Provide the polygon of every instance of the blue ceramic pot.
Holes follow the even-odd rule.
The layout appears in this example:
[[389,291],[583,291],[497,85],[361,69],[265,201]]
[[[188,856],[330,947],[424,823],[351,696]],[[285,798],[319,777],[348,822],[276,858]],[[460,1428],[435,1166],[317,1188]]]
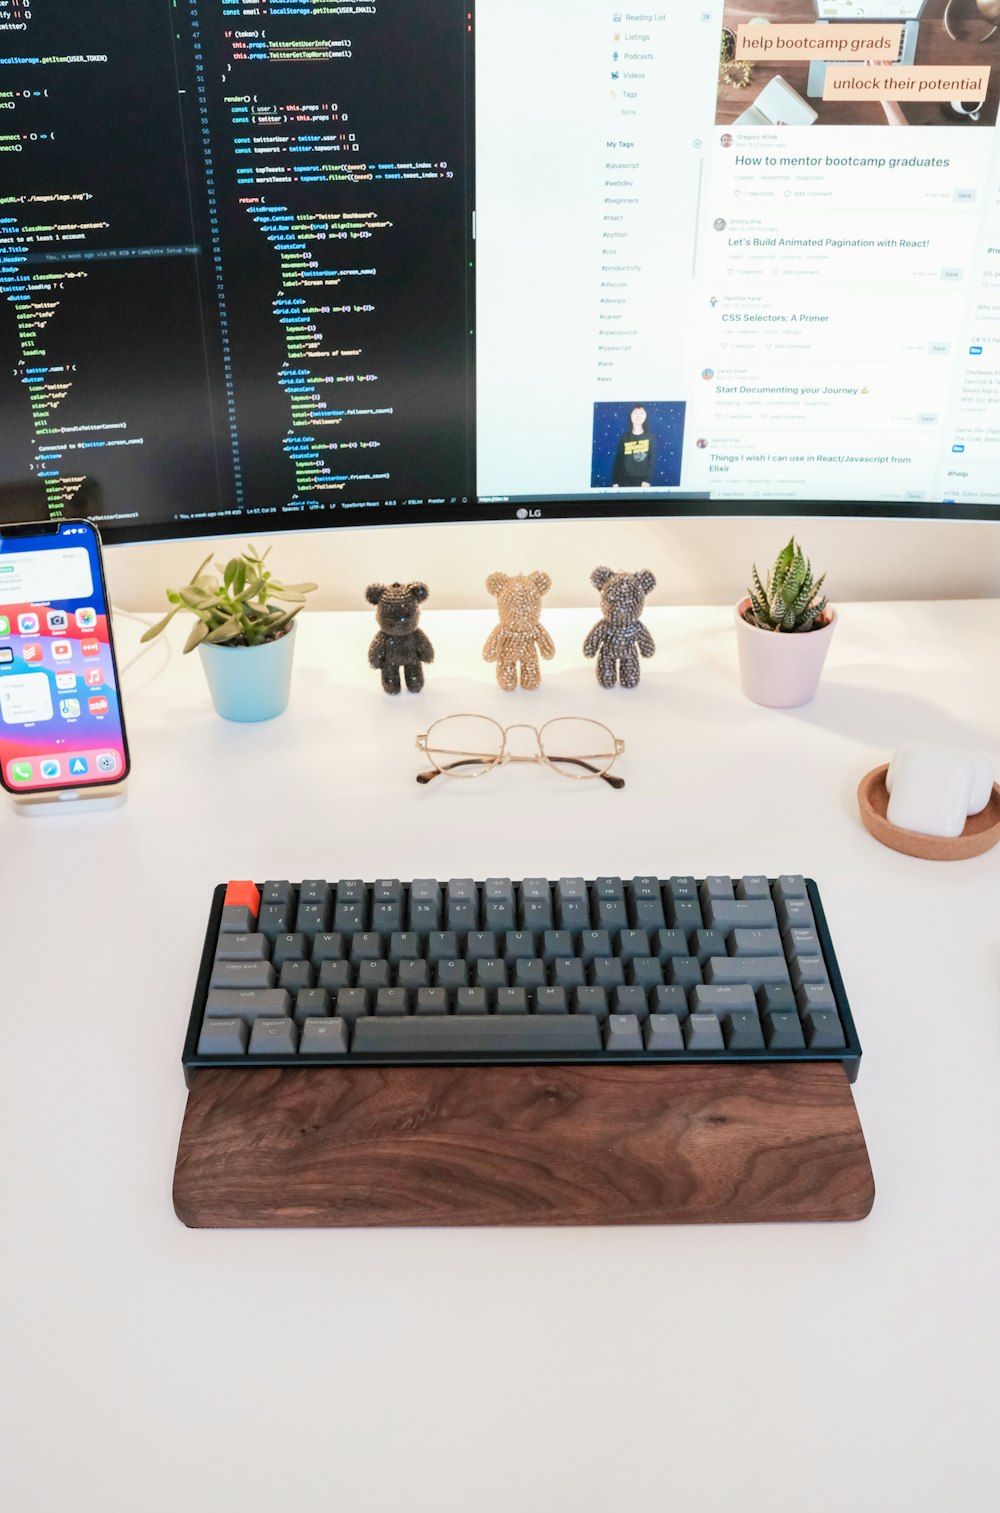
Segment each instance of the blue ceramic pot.
[[233,721],[252,722],[270,719],[283,712],[288,703],[296,630],[293,620],[290,630],[277,640],[249,647],[200,644],[199,650],[215,708],[220,716]]

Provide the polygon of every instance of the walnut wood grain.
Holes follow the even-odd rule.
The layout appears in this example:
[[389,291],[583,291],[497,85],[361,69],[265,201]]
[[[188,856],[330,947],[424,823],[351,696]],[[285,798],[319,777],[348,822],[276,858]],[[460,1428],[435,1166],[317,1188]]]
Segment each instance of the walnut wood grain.
[[869,1212],[875,1195],[871,1170],[849,1083],[838,1064],[743,1066],[390,1068],[201,1070],[194,1077],[181,1132],[174,1184],[175,1210],[191,1227],[226,1227],[648,1224],[860,1219]]

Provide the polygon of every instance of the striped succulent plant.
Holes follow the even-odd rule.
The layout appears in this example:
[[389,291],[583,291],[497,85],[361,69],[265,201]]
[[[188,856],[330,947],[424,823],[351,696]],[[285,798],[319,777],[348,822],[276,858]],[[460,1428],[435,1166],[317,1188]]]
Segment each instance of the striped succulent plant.
[[755,565],[749,594],[750,603],[743,615],[747,622],[763,630],[797,633],[820,628],[826,623],[827,597],[820,594],[825,575],[814,581],[810,564],[793,537],[779,554],[768,576],[766,586],[762,583]]

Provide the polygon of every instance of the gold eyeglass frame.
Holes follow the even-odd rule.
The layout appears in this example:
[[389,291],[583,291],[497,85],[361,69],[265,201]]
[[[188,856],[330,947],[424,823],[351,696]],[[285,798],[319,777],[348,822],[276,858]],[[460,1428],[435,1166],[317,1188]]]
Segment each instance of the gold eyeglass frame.
[[[540,727],[518,722],[504,727],[490,716],[464,712],[443,717],[433,722],[427,731],[417,735],[415,744],[434,764],[431,770],[416,774],[416,781],[424,785],[440,775],[466,780],[480,777],[507,763],[523,763],[542,764],[559,775],[574,781],[589,781],[599,777],[614,789],[625,787],[625,779],[610,774],[610,769],[617,757],[624,753],[625,743],[604,724],[589,717],[571,716],[554,717]],[[439,750],[438,755],[453,755],[461,759],[444,767],[435,762],[428,740],[437,725],[456,719],[473,719],[489,722],[500,734],[500,748],[498,753]],[[611,743],[610,753],[583,753],[570,757],[555,757],[545,752],[543,735],[550,727],[571,720],[575,723],[588,723],[607,733]],[[511,731],[529,729],[535,736],[537,749],[534,755],[517,755],[507,750],[507,738]],[[587,757],[608,761],[602,770],[594,768],[578,774],[565,771],[559,762],[588,767]],[[473,765],[478,769],[471,772],[456,772],[455,767]]]

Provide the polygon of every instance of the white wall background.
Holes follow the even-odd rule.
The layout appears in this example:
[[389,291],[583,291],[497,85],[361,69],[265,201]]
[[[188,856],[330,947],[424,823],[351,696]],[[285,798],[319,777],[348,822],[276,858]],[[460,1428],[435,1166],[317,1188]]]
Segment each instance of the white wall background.
[[274,538],[273,568],[288,581],[314,580],[321,589],[309,599],[313,608],[362,609],[368,582],[421,579],[429,584],[434,608],[484,606],[490,603],[483,582],[491,571],[519,572],[542,568],[554,579],[547,603],[563,606],[585,605],[595,601],[588,574],[600,563],[627,571],[649,566],[659,580],[649,602],[661,604],[734,603],[743,593],[754,560],[763,573],[794,530],[817,572],[827,570],[827,586],[833,601],[898,599],[994,597],[1000,592],[1000,524],[921,521],[791,519],[785,518],[513,522],[284,533],[276,538],[234,537],[109,548],[105,559],[112,599],[120,608],[138,610],[160,608],[165,590],[187,580],[209,550],[224,560],[251,539],[259,546]]

